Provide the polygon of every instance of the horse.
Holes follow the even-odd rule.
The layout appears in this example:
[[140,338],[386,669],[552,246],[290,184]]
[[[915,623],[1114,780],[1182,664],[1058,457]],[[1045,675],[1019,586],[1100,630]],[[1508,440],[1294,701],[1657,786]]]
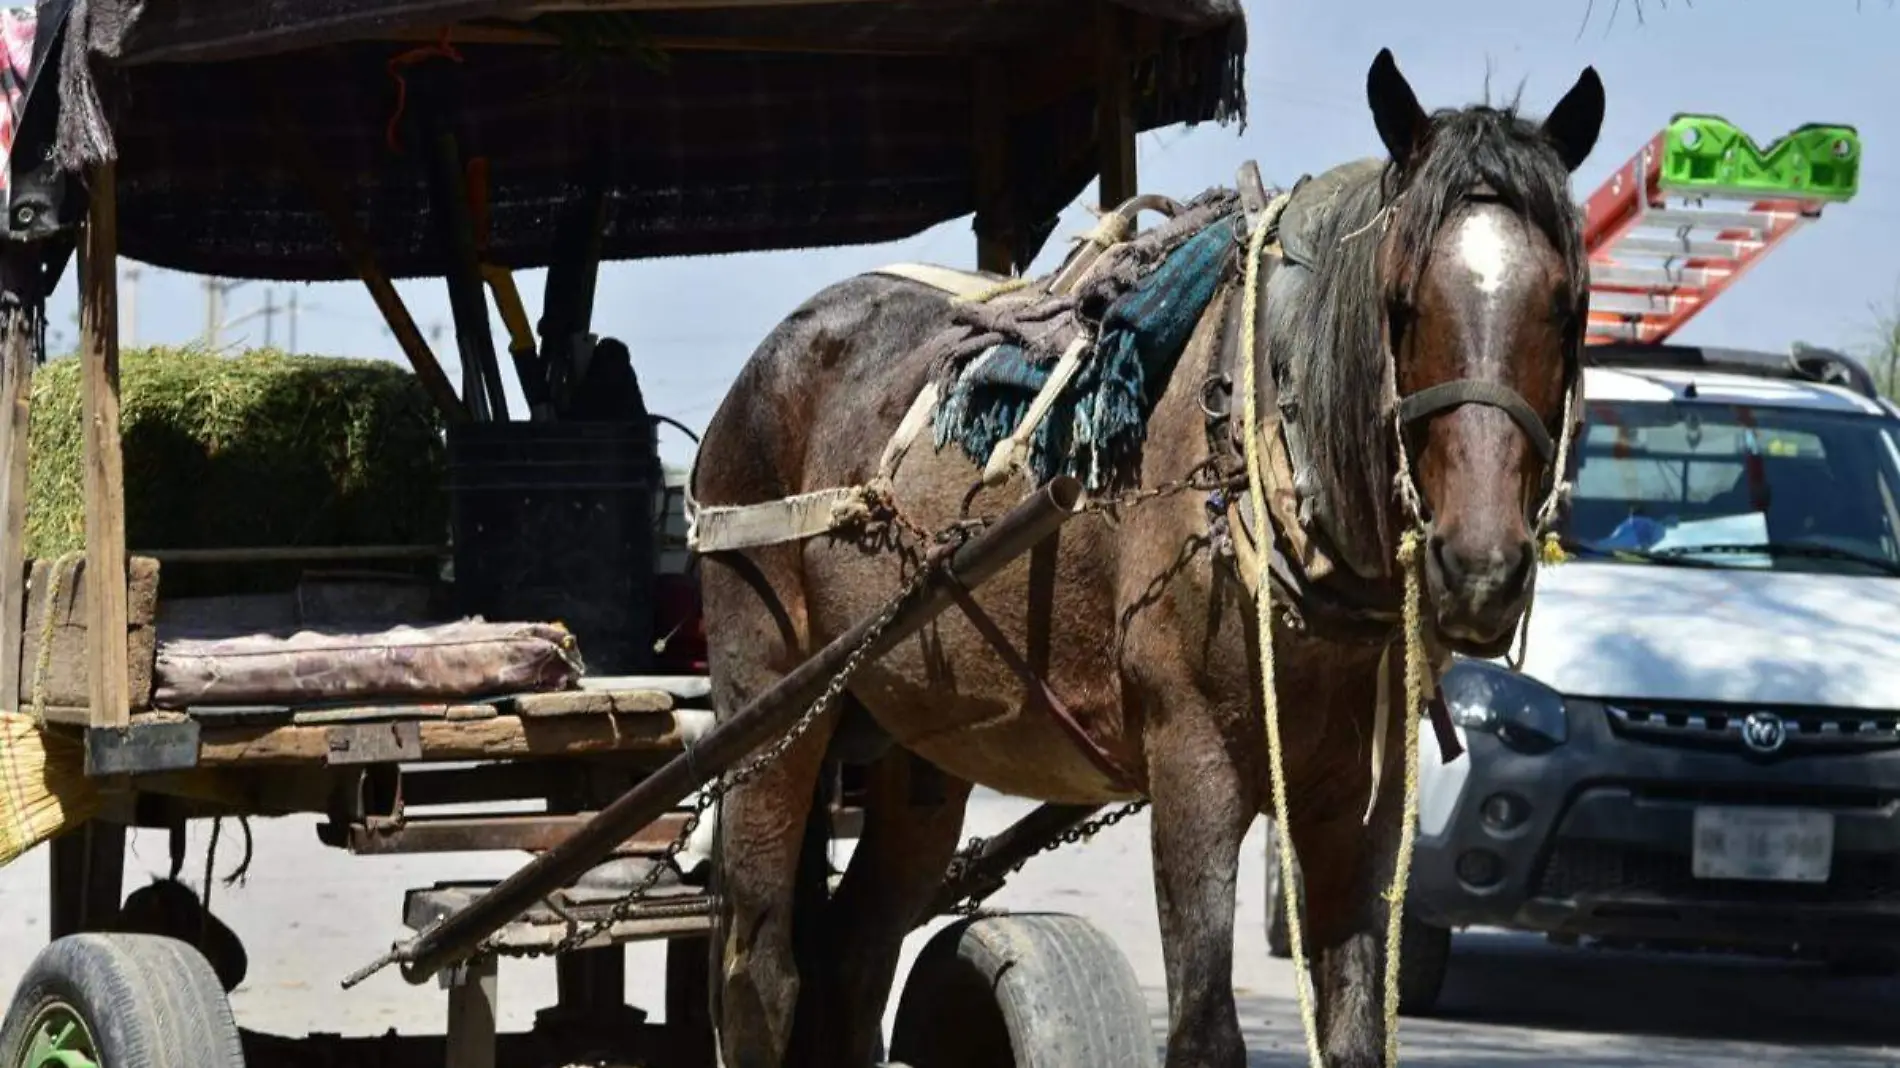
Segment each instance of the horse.
[[[1422,532],[1422,612],[1435,658],[1506,652],[1534,592],[1536,506],[1558,482],[1548,444],[1572,422],[1587,304],[1587,261],[1569,177],[1593,149],[1603,116],[1603,85],[1589,68],[1540,122],[1522,116],[1515,102],[1425,111],[1387,50],[1367,73],[1367,100],[1386,158],[1314,178],[1324,204],[1296,190],[1280,224],[1286,238],[1296,208],[1312,263],[1274,262],[1260,290],[1255,331],[1233,329],[1246,244],[1149,413],[1134,476],[1154,487],[1233,449],[1210,433],[1209,385],[1235,381],[1235,360],[1258,361],[1266,415],[1292,423],[1304,523],[1330,536],[1336,572],[1355,574],[1384,630],[1373,637],[1316,625],[1271,631],[1278,703],[1286,708],[1284,826],[1300,858],[1321,1048],[1328,1068],[1369,1068],[1383,1060],[1387,1025],[1378,994],[1387,911],[1382,892],[1395,869],[1403,815],[1396,791],[1406,754],[1392,744],[1374,766],[1375,707],[1404,583],[1393,559],[1410,521]],[[1247,1058],[1231,984],[1237,853],[1255,817],[1272,814],[1253,597],[1218,537],[1206,494],[1180,493],[1083,514],[975,592],[972,599],[1060,699],[1090,745],[1078,745],[966,616],[951,612],[852,677],[843,700],[721,802],[712,1000],[725,1068],[870,1065],[904,937],[921,921],[955,853],[972,784],[1020,797],[1080,805],[1147,798],[1167,989],[1166,1068],[1239,1068]],[[784,318],[751,355],[704,433],[690,490],[699,506],[752,504],[864,481],[934,371],[925,344],[952,320],[951,298],[915,280],[868,273],[829,286]],[[886,602],[909,574],[902,556],[849,538],[825,537],[704,555],[702,584],[715,709],[727,715]],[[908,451],[892,492],[908,522],[929,531],[1004,509],[1032,487],[1021,474],[973,493],[973,459],[942,446]],[[865,765],[864,830],[836,889],[828,887],[821,777],[841,759]],[[1128,774],[1111,776],[1090,746]]]

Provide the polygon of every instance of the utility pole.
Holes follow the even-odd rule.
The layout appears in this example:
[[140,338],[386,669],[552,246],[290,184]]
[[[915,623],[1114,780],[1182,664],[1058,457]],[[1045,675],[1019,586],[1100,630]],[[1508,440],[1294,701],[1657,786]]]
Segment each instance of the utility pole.
[[293,355],[297,354],[297,327],[299,292],[297,288],[293,287],[290,292],[287,317],[288,321],[288,354]]
[[207,349],[216,350],[220,344],[222,331],[225,325],[223,308],[224,296],[251,283],[243,280],[227,281],[208,275],[203,282],[206,293],[206,322],[204,338]]
[[132,265],[125,268],[123,283],[120,290],[123,322],[121,326],[122,345],[128,348],[135,347],[137,343],[138,314],[137,309],[137,290],[142,271],[140,267]]
[[274,289],[267,289],[265,293],[262,314],[264,322],[264,344],[267,349],[274,347],[274,322],[278,309],[274,301]]
[[204,337],[207,348],[217,349],[223,319],[222,308],[222,299],[223,293],[217,278],[207,276],[203,282],[206,294],[206,304]]

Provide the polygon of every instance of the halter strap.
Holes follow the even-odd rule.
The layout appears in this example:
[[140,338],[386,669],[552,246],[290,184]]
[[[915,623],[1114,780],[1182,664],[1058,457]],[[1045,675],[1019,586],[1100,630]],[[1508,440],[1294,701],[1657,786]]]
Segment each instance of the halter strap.
[[1399,420],[1407,425],[1467,404],[1478,404],[1498,409],[1510,416],[1528,437],[1543,463],[1547,465],[1555,458],[1556,446],[1540,418],[1517,392],[1499,382],[1476,379],[1459,379],[1429,386],[1402,398],[1398,406]]

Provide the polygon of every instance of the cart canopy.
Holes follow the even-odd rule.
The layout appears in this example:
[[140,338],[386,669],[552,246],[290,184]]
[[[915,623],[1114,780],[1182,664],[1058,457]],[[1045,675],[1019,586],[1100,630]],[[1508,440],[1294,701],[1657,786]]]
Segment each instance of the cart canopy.
[[396,278],[444,274],[426,177],[425,114],[454,132],[463,155],[486,169],[487,260],[519,270],[551,263],[558,210],[591,182],[607,189],[601,256],[608,260],[890,241],[977,210],[978,66],[1002,71],[1009,196],[981,221],[1013,234],[1018,262],[1026,262],[1097,171],[1097,47],[1102,32],[1120,35],[1137,129],[1243,118],[1245,29],[1239,0],[1121,0],[1111,6],[1060,0],[644,0],[615,5],[438,0],[49,0],[13,19],[33,32],[8,179],[11,235],[26,239],[73,226],[83,215],[83,196],[71,195],[86,167],[116,159],[121,253],[161,267],[231,277],[324,281],[357,277],[309,187],[314,180],[340,197],[370,238],[382,268]]

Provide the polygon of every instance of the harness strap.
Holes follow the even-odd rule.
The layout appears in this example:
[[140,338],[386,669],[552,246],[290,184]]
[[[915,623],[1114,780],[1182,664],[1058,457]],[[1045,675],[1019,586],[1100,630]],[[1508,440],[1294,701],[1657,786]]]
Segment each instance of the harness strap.
[[1401,423],[1406,425],[1466,404],[1479,404],[1502,410],[1516,422],[1530,440],[1546,466],[1555,458],[1556,446],[1541,419],[1515,391],[1499,382],[1477,379],[1460,379],[1430,386],[1404,397],[1398,404],[1398,416]]
[[953,601],[1009,668],[1022,680],[1085,758],[1101,772],[1116,790],[1135,791],[1135,779],[1114,755],[1101,746],[1083,727],[1048,683],[1026,660],[1010,641],[992,617],[978,605],[967,588],[952,579],[946,583],[946,590]]
[[937,382],[928,381],[913,403],[886,446],[879,463],[879,478],[887,482],[894,480],[899,466],[918,436],[928,424],[938,403],[939,393]]
[[899,263],[877,268],[871,273],[900,278],[931,287],[961,300],[979,302],[975,299],[1018,280],[990,274],[968,271],[931,264],[917,263]]
[[687,509],[687,544],[690,551],[702,554],[766,546],[821,536],[869,517],[872,499],[879,491],[878,485],[818,490],[781,499],[749,505],[713,506],[695,504]]

